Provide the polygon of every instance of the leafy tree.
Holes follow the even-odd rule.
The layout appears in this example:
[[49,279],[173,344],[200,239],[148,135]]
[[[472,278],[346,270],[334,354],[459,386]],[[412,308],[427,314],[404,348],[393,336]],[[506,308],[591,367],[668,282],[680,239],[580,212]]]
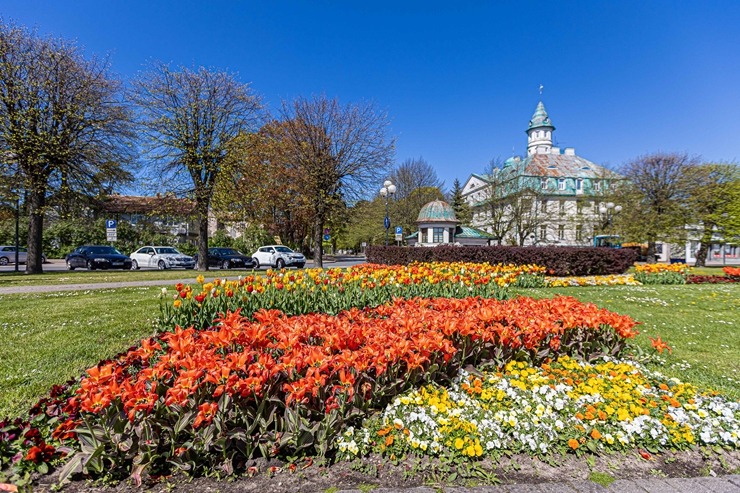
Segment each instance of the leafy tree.
[[704,266],[713,240],[714,235],[718,233],[730,238],[740,232],[740,202],[740,170],[736,164],[720,164],[710,163],[692,167],[689,174],[683,179],[690,183],[688,199],[688,212],[690,216],[689,224],[697,224],[701,226],[700,247],[696,255],[696,266]]
[[323,230],[333,213],[344,208],[344,204],[362,199],[379,184],[390,166],[394,145],[386,136],[387,117],[369,104],[349,104],[342,107],[337,100],[320,96],[309,99],[299,98],[290,103],[283,102],[282,113],[283,141],[286,152],[286,162],[292,171],[289,175],[310,205],[314,253],[314,265],[321,268],[323,248],[322,243]]
[[692,185],[690,177],[698,162],[696,158],[690,158],[687,154],[673,153],[656,153],[639,157],[624,165],[621,172],[626,179],[615,192],[615,198],[625,206],[619,218],[620,231],[624,231],[627,237],[639,241],[647,241],[648,245],[647,255],[648,261],[655,261],[655,243],[660,240],[669,241],[679,241],[685,238],[685,226],[689,219],[687,212],[687,203]]
[[42,273],[41,259],[45,211],[49,192],[93,194],[102,189],[129,180],[131,175],[125,166],[132,162],[130,112],[119,96],[121,84],[110,75],[108,62],[94,58],[86,59],[77,47],[62,39],[42,38],[24,28],[0,22],[0,148],[6,160],[12,163],[27,201],[24,205],[29,221],[27,241],[28,249],[27,273]]
[[195,200],[199,226],[198,250],[199,254],[198,270],[207,270],[208,228],[208,213],[215,186],[228,155],[229,143],[242,133],[255,130],[261,117],[261,105],[259,99],[246,84],[239,83],[233,74],[204,68],[190,69],[183,67],[173,71],[167,64],[158,63],[134,81],[130,99],[137,105],[140,115],[140,126],[146,138],[145,149],[155,165],[157,183],[164,183],[173,191],[192,194]]
[[448,199],[455,212],[457,219],[463,224],[470,224],[472,217],[472,212],[468,204],[465,200],[463,196],[462,186],[459,180],[456,178],[453,184],[453,186]]
[[[407,159],[390,173],[389,178],[396,187],[396,193],[389,197],[389,214],[393,225],[402,227],[405,235],[416,230],[416,221],[421,208],[428,203],[438,199],[443,200],[444,196],[442,192],[443,183],[438,177],[433,167],[420,156],[418,159]],[[383,225],[384,212],[377,220]],[[385,199],[381,199],[384,204]]]

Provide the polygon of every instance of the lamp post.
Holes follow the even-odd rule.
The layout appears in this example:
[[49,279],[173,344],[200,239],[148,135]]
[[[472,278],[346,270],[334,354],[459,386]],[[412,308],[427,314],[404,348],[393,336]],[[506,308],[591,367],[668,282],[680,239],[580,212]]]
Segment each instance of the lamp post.
[[611,229],[613,218],[616,214],[620,213],[622,209],[622,205],[616,205],[612,202],[608,202],[605,204],[602,203],[599,207],[599,213],[603,216],[604,220],[604,227],[606,230],[607,235],[611,236]]
[[17,194],[15,204],[15,266],[15,272],[19,272],[19,250],[20,246],[19,235],[20,206],[20,196]]
[[385,198],[385,212],[384,225],[386,233],[385,238],[385,246],[388,246],[389,231],[390,225],[390,221],[388,209],[389,200],[389,196],[393,195],[396,191],[396,187],[390,180],[386,180],[380,190],[380,195]]

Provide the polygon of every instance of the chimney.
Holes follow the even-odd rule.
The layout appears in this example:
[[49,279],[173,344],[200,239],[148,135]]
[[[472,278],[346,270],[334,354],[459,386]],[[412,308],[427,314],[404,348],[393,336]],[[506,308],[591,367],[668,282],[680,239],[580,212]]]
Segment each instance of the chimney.
[[576,155],[575,154],[575,148],[570,147],[566,147],[564,151],[565,155],[572,156]]

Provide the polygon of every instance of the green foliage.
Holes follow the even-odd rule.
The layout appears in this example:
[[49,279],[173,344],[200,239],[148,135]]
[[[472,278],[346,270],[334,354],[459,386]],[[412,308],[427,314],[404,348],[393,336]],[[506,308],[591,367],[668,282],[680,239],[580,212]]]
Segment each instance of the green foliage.
[[469,225],[472,219],[472,212],[468,204],[465,200],[462,194],[463,190],[460,181],[456,178],[453,184],[453,188],[450,193],[449,201],[455,212],[456,217],[458,221],[465,225]]

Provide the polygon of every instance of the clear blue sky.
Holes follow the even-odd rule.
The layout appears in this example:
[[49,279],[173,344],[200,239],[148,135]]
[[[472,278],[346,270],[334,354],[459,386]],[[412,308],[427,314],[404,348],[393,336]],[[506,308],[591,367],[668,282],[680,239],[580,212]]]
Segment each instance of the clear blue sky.
[[397,139],[397,162],[423,155],[449,187],[456,177],[464,182],[471,172],[482,172],[490,158],[526,153],[526,126],[540,97],[537,88],[544,84],[543,100],[554,124],[557,145],[575,147],[578,154],[599,164],[617,166],[642,154],[658,151],[679,151],[718,161],[740,161],[740,1],[733,1],[491,2],[321,1],[160,0],[1,0],[0,17],[37,29],[41,33],[76,39],[88,54],[111,54],[114,71],[123,78],[132,77],[152,60],[229,69],[261,95],[272,109],[278,109],[281,100],[321,93],[347,101],[370,100],[390,114],[392,135]]

